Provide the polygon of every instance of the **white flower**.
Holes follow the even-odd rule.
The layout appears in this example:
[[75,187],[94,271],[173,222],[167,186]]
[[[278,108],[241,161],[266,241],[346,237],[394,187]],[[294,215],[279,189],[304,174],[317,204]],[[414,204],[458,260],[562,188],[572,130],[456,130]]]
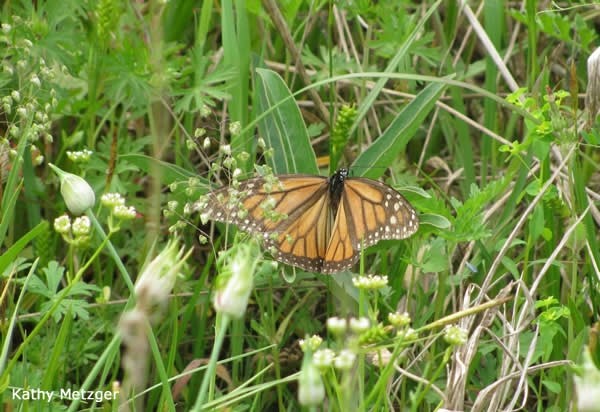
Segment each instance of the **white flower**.
[[379,289],[384,287],[388,284],[388,280],[387,276],[379,275],[368,275],[366,276],[359,276],[352,279],[354,285],[359,289],[371,290],[375,289]]
[[324,348],[326,349],[321,349],[316,351],[313,356],[313,361],[315,365],[321,370],[327,369],[327,368],[331,367],[335,358],[335,352],[328,348]]
[[50,163],[49,165],[59,177],[61,184],[61,193],[69,211],[75,215],[79,215],[88,209],[94,206],[95,202],[95,193],[89,184],[82,177],[69,173],[65,172]]
[[239,121],[235,121],[235,122],[230,123],[229,128],[230,133],[235,136],[239,135],[241,131],[241,124]]
[[125,199],[118,193],[106,193],[101,196],[101,200],[100,200],[102,204],[103,205],[110,208],[114,208],[115,206],[124,205],[125,203]]
[[38,76],[34,73],[35,74],[32,74],[30,78],[30,82],[34,85],[38,87],[41,87],[41,82]]
[[231,155],[231,146],[229,145],[222,145],[220,148],[221,152],[226,155]]
[[351,369],[353,365],[356,358],[356,354],[351,351],[347,349],[343,349],[334,360],[334,367],[339,370],[347,370]]
[[86,216],[82,216],[75,219],[72,226],[72,231],[75,236],[82,236],[89,235],[91,230],[91,224],[90,219]]
[[369,327],[370,326],[370,322],[368,318],[364,317],[356,318],[352,317],[350,320],[349,324],[350,330],[356,334],[359,334],[366,331]]
[[392,313],[388,313],[388,320],[392,326],[393,326],[397,328],[403,327],[409,325],[411,321],[410,315],[406,312],[402,313],[396,312]]
[[327,327],[330,332],[336,335],[339,335],[344,334],[347,328],[347,323],[346,319],[336,317],[332,317],[327,319]]
[[312,353],[313,352],[322,344],[323,340],[319,335],[312,335],[312,336],[306,339],[300,339],[299,342],[300,348],[301,348],[303,352],[305,352],[309,349]]
[[134,207],[132,206],[118,205],[113,208],[113,212],[115,216],[116,217],[123,220],[127,220],[135,218],[137,213]]
[[56,218],[54,221],[54,228],[58,233],[62,234],[66,234],[70,232],[71,228],[71,224],[70,217],[66,214]]
[[460,345],[465,344],[468,338],[468,334],[467,330],[456,325],[447,325],[444,331],[444,340],[450,345]]

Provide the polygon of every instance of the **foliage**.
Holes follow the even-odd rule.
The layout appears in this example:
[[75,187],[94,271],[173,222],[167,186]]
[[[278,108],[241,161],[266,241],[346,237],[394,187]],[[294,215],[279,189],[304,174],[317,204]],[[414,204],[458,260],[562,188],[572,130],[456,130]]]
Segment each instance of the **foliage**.
[[[505,1],[483,3],[480,16],[460,2],[284,1],[159,1],[139,2],[62,0],[41,2],[6,2],[0,11],[0,286],[0,403],[7,409],[80,410],[82,399],[60,396],[62,389],[121,392],[115,401],[105,397],[86,405],[94,408],[165,409],[306,410],[527,410],[566,411],[586,402],[577,389],[595,387],[584,376],[597,376],[599,285],[600,254],[597,205],[600,198],[598,114],[591,111],[600,91],[594,89],[594,62],[585,62],[598,40],[596,11],[592,3],[572,2],[566,7],[530,0],[520,9]],[[208,190],[259,173],[330,173],[338,167],[350,167],[352,175],[381,179],[401,191],[420,213],[420,231],[405,241],[384,241],[366,250],[353,272],[328,276],[300,271],[275,262],[233,227],[202,221],[197,199]],[[50,163],[83,177],[100,200],[79,219],[69,215]],[[51,400],[27,398],[37,389],[55,394]],[[228,296],[243,296],[248,305],[228,306]],[[581,96],[587,85],[586,107]]]

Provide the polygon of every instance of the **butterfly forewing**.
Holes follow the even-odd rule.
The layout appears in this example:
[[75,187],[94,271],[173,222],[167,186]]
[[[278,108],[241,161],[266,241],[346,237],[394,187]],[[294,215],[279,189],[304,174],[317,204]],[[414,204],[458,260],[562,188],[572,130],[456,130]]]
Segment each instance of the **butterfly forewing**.
[[274,254],[275,258],[289,264],[311,271],[320,271],[322,266],[329,237],[328,228],[331,215],[328,205],[328,197],[326,191],[323,196],[315,197],[315,202],[307,202],[301,212],[294,213],[294,219],[289,219],[289,224],[279,232],[277,238],[268,237],[266,241],[267,245],[275,249]]
[[301,175],[284,175],[279,177],[277,182],[267,183],[264,178],[255,178],[240,182],[238,189],[224,188],[208,193],[204,200],[205,205],[204,214],[207,218],[236,225],[246,232],[262,235],[267,246],[273,250],[274,258],[310,271],[320,271],[328,240],[328,228],[331,211],[328,206],[327,179],[319,176]]

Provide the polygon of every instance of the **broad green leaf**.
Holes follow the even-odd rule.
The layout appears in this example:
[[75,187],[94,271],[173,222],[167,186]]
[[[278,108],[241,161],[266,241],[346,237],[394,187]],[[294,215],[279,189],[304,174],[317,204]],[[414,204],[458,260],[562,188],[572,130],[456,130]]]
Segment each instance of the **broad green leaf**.
[[288,88],[281,77],[273,71],[264,69],[257,69],[257,73],[254,100],[258,106],[258,110],[263,113],[258,122],[258,128],[268,147],[273,149],[274,153],[267,161],[276,174],[297,173],[318,174],[318,169],[315,154],[310,142],[309,136],[300,111]]

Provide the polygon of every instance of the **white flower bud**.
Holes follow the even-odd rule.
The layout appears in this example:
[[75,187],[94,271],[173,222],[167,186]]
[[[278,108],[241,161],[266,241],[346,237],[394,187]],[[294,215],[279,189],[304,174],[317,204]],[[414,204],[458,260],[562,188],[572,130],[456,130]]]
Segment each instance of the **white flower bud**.
[[30,78],[31,83],[37,87],[41,87],[41,82],[39,78],[36,74],[32,74]]
[[352,317],[350,320],[349,324],[350,330],[356,334],[359,334],[364,332],[369,328],[370,324],[370,322],[368,318],[364,317],[356,318]]
[[578,374],[574,376],[574,382],[577,395],[577,407],[579,412],[596,412],[600,411],[600,407],[599,403],[600,397],[600,371],[594,363],[590,354],[590,348],[587,346],[582,355],[582,360],[579,366],[580,369]]
[[347,323],[346,319],[342,318],[334,317],[332,317],[327,319],[327,327],[330,332],[336,335],[340,335],[346,332],[347,327]]
[[588,81],[586,92],[586,106],[591,123],[594,121],[600,110],[600,46],[591,54],[587,61]]
[[135,291],[139,304],[143,307],[147,308],[166,303],[173,288],[178,274],[182,266],[191,253],[191,249],[186,253],[184,248],[178,249],[178,243],[175,241],[170,241],[166,246],[144,269],[136,282]]
[[225,261],[223,268],[217,280],[217,289],[214,296],[213,303],[216,311],[230,316],[234,318],[241,318],[245,312],[253,285],[253,279],[254,271],[259,259],[258,252],[258,246],[253,241],[245,244],[239,244],[229,250],[224,257]]
[[305,359],[300,375],[298,383],[298,400],[301,405],[306,406],[316,406],[321,404],[325,397],[325,388],[319,371],[312,361]]
[[347,349],[343,349],[334,360],[334,367],[339,370],[347,370],[351,369],[354,364],[356,358],[356,354],[351,351]]
[[64,235],[65,234],[69,233],[71,229],[71,224],[70,217],[66,214],[56,218],[54,221],[54,229],[59,233]]
[[84,179],[79,176],[69,173],[63,171],[52,164],[49,165],[59,177],[61,184],[61,193],[69,211],[75,215],[79,215],[88,209],[94,206],[95,202],[95,194],[92,188]]

